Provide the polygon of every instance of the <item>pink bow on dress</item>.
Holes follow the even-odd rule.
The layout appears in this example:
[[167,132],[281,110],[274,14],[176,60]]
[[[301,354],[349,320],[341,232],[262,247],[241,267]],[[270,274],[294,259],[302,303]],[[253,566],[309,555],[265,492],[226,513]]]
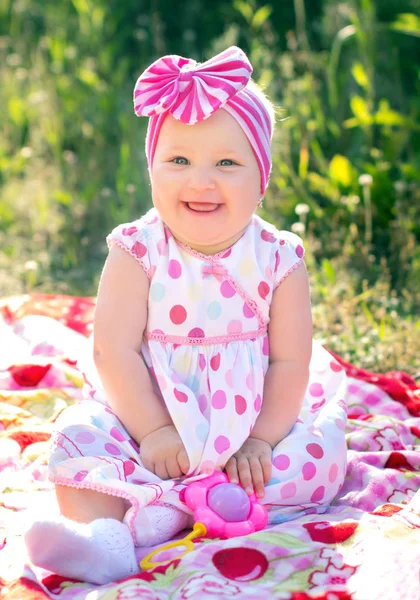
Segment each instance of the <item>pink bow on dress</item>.
[[194,124],[207,118],[211,115],[247,85],[252,72],[252,67],[244,52],[234,45],[204,63],[200,64],[193,60],[176,55],[164,56],[156,61],[138,77],[134,90],[134,109],[137,116],[154,116],[169,112],[175,118],[186,124]]

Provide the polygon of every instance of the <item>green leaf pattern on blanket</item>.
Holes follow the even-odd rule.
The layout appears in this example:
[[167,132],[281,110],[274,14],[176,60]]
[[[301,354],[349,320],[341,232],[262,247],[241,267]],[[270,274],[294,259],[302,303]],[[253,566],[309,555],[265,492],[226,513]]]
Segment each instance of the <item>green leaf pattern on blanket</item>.
[[310,586],[309,582],[309,578],[312,572],[313,572],[313,568],[306,568],[308,569],[299,570],[294,572],[283,581],[274,587],[272,591],[277,593],[282,592],[293,592],[306,591]]
[[309,548],[309,545],[304,542],[296,537],[292,535],[285,533],[267,532],[266,531],[253,534],[253,539],[269,544],[286,548],[292,549],[296,549]]

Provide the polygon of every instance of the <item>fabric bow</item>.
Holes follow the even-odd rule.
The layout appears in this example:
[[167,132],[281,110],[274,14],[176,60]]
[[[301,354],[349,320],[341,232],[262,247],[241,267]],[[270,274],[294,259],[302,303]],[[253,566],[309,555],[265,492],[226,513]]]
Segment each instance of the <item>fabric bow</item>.
[[212,275],[216,277],[216,279],[221,280],[224,278],[226,272],[223,266],[215,264],[211,263],[213,264],[207,264],[203,265],[202,270],[202,277],[205,278],[205,275]]
[[233,46],[205,62],[200,64],[193,60],[176,55],[170,55],[160,58],[144,71],[137,81],[134,90],[134,111],[137,116],[146,116],[150,117],[169,112],[175,118],[186,124],[193,124],[206,119],[246,86],[252,73],[252,67],[244,52],[238,47]]

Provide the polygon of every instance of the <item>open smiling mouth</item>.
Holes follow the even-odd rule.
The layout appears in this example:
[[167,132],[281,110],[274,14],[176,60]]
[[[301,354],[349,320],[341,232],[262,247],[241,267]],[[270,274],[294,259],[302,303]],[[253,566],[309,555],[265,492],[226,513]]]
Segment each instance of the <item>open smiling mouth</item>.
[[221,205],[216,203],[192,202],[186,202],[185,205],[186,209],[192,212],[197,213],[213,213],[220,209]]

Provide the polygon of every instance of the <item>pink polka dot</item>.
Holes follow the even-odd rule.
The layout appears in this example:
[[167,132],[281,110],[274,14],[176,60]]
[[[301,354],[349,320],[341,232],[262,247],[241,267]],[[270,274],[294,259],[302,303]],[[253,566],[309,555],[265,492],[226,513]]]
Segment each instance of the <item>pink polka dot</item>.
[[210,361],[211,370],[216,371],[219,369],[220,363],[220,353],[218,353],[212,357]]
[[280,264],[280,255],[278,251],[278,249],[275,254],[275,265],[274,270],[276,273]]
[[258,286],[258,290],[259,296],[263,299],[264,299],[268,296],[270,289],[269,285],[264,281],[261,281]]
[[209,475],[213,473],[215,469],[215,464],[210,460],[205,460],[201,465],[201,473],[205,473],[209,474]]
[[152,329],[152,334],[158,335],[163,334],[161,335],[165,335],[163,331],[163,330],[158,329],[154,329],[153,331]]
[[164,238],[157,243],[157,248],[159,255],[163,255],[165,252],[166,245],[166,241]]
[[246,384],[248,388],[248,389],[253,390],[254,386],[254,376],[252,372],[250,372],[246,378]]
[[309,443],[306,447],[307,452],[312,456],[317,459],[319,459],[323,457],[324,456],[324,452],[322,448],[319,444],[313,443]]
[[165,226],[164,229],[164,233],[166,242],[167,242],[173,237],[172,234],[168,228],[168,227]]
[[79,482],[83,480],[84,480],[88,473],[87,469],[76,473],[73,478],[74,481]]
[[133,226],[130,226],[132,227],[122,229],[122,234],[125,236],[130,236],[138,231],[137,227]]
[[366,396],[364,400],[364,403],[371,406],[375,405],[380,402],[381,398],[382,397],[377,394],[371,393]]
[[90,444],[94,442],[96,438],[95,435],[89,432],[78,432],[75,437],[75,441],[80,444]]
[[329,473],[329,480],[331,483],[335,482],[336,479],[338,474],[338,465],[335,463],[333,463],[330,468]]
[[241,333],[242,331],[242,325],[241,321],[237,320],[231,320],[228,324],[227,329],[227,333],[232,334]]
[[309,392],[312,396],[317,397],[319,397],[323,395],[324,394],[324,390],[322,384],[318,383],[312,383],[309,387]]
[[243,309],[243,313],[246,318],[252,318],[255,316],[253,312],[249,306],[245,303],[244,302]]
[[114,455],[118,455],[122,453],[121,452],[119,448],[115,445],[111,443],[108,443],[104,445],[105,450],[110,454]]
[[226,281],[223,281],[220,287],[220,291],[223,297],[228,298],[230,298],[234,296],[236,292],[229,282],[225,280]]
[[206,365],[206,361],[205,357],[201,352],[199,355],[199,367],[201,371],[203,371]]
[[254,408],[256,412],[259,412],[261,409],[262,403],[262,399],[260,395],[258,394],[255,400],[254,404]]
[[157,375],[156,378],[158,385],[160,390],[163,391],[166,389],[167,385],[166,379],[161,375]]
[[174,388],[174,394],[177,400],[181,403],[186,403],[188,400],[188,395],[181,391],[176,388]]
[[245,413],[247,408],[247,404],[245,399],[243,396],[239,395],[235,395],[235,408],[237,415],[241,415]]
[[131,440],[130,438],[129,443],[135,451],[136,452],[138,453],[139,451],[139,446],[132,438]]
[[273,274],[270,266],[267,266],[265,271],[265,275],[267,279],[267,280],[271,281],[272,276]]
[[280,490],[280,495],[282,499],[288,499],[294,497],[296,494],[296,485],[294,482],[290,482],[284,485],[283,485],[281,489]]
[[302,469],[302,473],[305,481],[310,481],[316,474],[316,468],[315,464],[311,462],[308,462],[303,465]]
[[342,371],[343,369],[343,367],[341,365],[334,361],[331,361],[330,363],[330,367],[332,371],[337,372]]
[[131,475],[135,470],[135,464],[130,460],[126,460],[128,461],[124,461],[123,465],[124,475],[127,476]]
[[198,398],[198,403],[201,414],[202,413],[203,415],[207,407],[207,399],[205,395],[201,394]]
[[225,392],[222,390],[218,390],[213,394],[212,399],[212,404],[213,408],[218,409],[223,409],[226,405],[227,400]]
[[222,258],[226,258],[230,256],[232,252],[232,250],[230,247],[222,256]]
[[296,248],[296,253],[299,258],[301,258],[303,256],[304,252],[303,247],[300,245],[299,244]]
[[275,468],[281,471],[287,470],[289,468],[290,464],[290,459],[287,455],[283,454],[279,454],[273,461],[273,466],[274,464]]
[[118,441],[123,442],[121,441],[125,441],[126,438],[124,436],[116,427],[113,427],[110,431],[111,436]]
[[265,230],[262,230],[260,235],[262,240],[272,243],[275,241],[275,236],[270,232],[264,229]]
[[182,270],[181,264],[176,260],[173,259],[169,261],[168,268],[168,273],[170,277],[174,279],[178,279],[181,276]]
[[205,336],[205,335],[204,331],[200,328],[194,328],[188,333],[188,337],[191,338],[204,338]]
[[267,336],[265,336],[263,340],[263,344],[262,349],[263,355],[268,356],[269,354],[269,341]]
[[325,487],[323,486],[319,486],[313,493],[310,499],[312,503],[313,502],[317,502],[321,501],[324,496],[325,491]]
[[220,454],[229,449],[230,447],[230,442],[228,438],[222,435],[220,435],[215,439],[214,446],[215,450]]
[[335,421],[336,426],[342,431],[345,431],[346,425],[344,420],[340,418],[336,418]]
[[181,380],[177,373],[172,373],[171,378],[172,382],[175,383],[180,383],[181,381]]
[[176,325],[180,325],[181,324],[185,321],[187,317],[187,313],[184,307],[180,305],[174,305],[170,311],[170,318],[172,322]]
[[225,375],[225,378],[226,382],[230,388],[232,388],[234,387],[233,380],[233,372],[232,370],[228,370]]
[[147,252],[147,250],[146,246],[139,242],[135,242],[133,246],[132,247],[132,251],[137,257],[141,259]]

